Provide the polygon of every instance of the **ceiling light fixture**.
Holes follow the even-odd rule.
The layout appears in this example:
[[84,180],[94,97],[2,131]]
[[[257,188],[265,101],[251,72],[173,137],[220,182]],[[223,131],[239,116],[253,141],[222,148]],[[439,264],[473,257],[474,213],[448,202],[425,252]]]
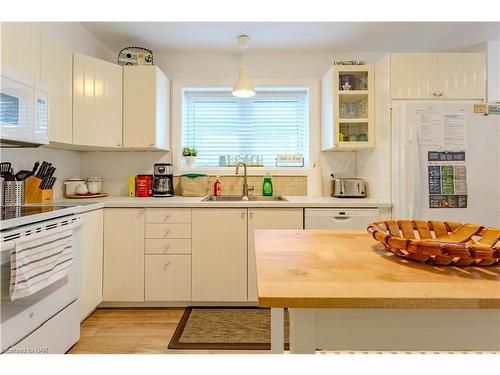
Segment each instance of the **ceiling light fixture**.
[[239,78],[235,84],[233,88],[232,95],[236,97],[243,98],[247,98],[255,96],[255,88],[253,84],[250,80],[248,76],[248,67],[244,64],[245,60],[245,51],[249,46],[249,42],[250,38],[246,35],[240,35],[237,39],[239,47],[242,51],[243,59],[242,57],[243,63],[239,69]]

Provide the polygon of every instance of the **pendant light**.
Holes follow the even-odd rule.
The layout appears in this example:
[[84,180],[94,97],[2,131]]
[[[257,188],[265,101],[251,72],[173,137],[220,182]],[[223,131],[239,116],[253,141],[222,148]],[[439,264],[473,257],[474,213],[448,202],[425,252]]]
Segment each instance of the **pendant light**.
[[241,98],[247,98],[255,96],[255,88],[253,84],[250,80],[248,76],[248,67],[244,64],[245,60],[245,51],[248,47],[249,40],[250,38],[246,35],[240,35],[237,39],[239,46],[239,48],[243,50],[243,65],[240,66],[239,71],[239,78],[234,85],[232,93],[233,96]]

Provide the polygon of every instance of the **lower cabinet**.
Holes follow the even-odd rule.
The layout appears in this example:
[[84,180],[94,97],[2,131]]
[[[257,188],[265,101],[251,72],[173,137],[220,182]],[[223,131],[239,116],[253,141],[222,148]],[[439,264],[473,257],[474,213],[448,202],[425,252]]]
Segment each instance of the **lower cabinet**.
[[104,218],[104,264],[103,297],[103,301],[144,301],[144,257],[145,227],[145,210],[132,208],[111,208],[105,209]]
[[81,266],[80,317],[82,320],[90,314],[102,301],[103,282],[103,209],[82,213],[81,216],[83,224],[82,229]]
[[255,252],[255,246],[254,231],[260,229],[303,229],[303,212],[302,208],[281,208],[277,209],[269,208],[248,209],[248,283],[248,301],[254,302],[258,301],[257,290],[256,261]]
[[145,254],[145,301],[191,301],[191,209],[175,208],[146,208]]
[[231,208],[213,208],[201,209],[192,209],[192,301],[207,301],[214,302],[221,301],[230,302],[247,301],[247,209]]
[[145,260],[145,301],[191,301],[191,255],[146,255]]

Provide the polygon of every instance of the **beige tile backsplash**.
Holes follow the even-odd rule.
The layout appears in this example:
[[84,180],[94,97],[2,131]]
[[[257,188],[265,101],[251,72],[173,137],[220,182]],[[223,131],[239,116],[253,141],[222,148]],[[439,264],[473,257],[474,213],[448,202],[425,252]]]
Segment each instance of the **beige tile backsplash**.
[[[286,195],[293,196],[303,196],[307,195],[307,176],[273,176],[272,179],[274,196]],[[243,176],[220,176],[219,178],[222,184],[222,195],[242,195],[243,185]],[[262,195],[263,176],[248,176],[248,184],[254,187],[253,195]],[[175,194],[180,195],[180,179],[178,176],[174,176],[174,188]],[[213,194],[213,186],[217,176],[209,176],[209,190],[210,194]]]

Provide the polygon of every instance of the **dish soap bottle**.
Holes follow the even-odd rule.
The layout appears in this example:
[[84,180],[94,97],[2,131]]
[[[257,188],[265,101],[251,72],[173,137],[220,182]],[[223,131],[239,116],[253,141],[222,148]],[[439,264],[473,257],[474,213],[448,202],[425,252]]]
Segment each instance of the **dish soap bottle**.
[[273,189],[271,176],[268,171],[267,173],[266,171],[263,182],[263,196],[272,196],[273,194]]
[[214,184],[214,188],[213,195],[216,196],[220,196],[221,194],[221,183],[219,179],[219,176],[216,176],[216,180]]

